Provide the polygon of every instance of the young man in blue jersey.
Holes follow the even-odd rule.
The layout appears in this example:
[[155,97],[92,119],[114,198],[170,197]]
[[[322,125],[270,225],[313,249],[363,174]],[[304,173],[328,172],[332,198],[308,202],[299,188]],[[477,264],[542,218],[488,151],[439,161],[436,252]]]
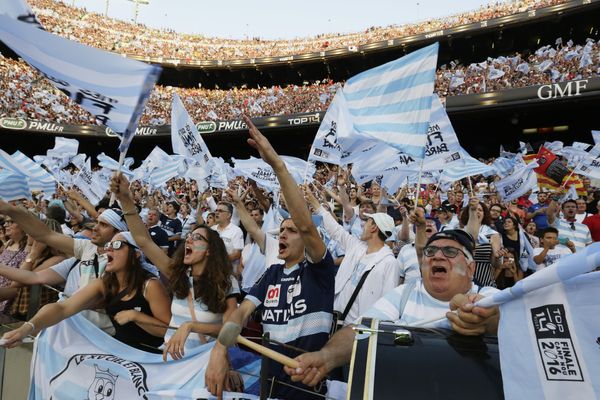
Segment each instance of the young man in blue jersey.
[[[235,323],[240,330],[255,309],[261,313],[263,330],[270,333],[271,339],[308,351],[317,351],[327,342],[332,322],[335,274],[335,265],[312,220],[302,193],[281,159],[268,141],[251,122],[249,118],[245,117],[250,136],[248,143],[258,151],[263,160],[272,167],[279,181],[291,218],[285,219],[280,226],[278,257],[286,263],[272,265],[252,288],[239,308],[229,316],[227,321]],[[316,389],[296,383],[294,385],[308,391],[297,390],[284,384],[292,384],[290,377],[284,372],[281,364],[271,361],[269,374],[274,380],[268,397],[291,399],[321,399],[326,387]],[[218,342],[212,350],[206,376],[206,383],[209,391],[220,398],[223,390],[228,390],[225,383],[228,369],[227,348]],[[274,350],[295,358],[300,353],[281,346],[273,346]]]

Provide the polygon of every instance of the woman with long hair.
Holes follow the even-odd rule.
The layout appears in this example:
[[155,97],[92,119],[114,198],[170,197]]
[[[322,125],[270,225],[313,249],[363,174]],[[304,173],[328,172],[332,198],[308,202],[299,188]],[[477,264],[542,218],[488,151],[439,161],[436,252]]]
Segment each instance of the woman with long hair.
[[474,255],[474,259],[476,263],[476,268],[473,279],[475,283],[481,286],[488,286],[495,287],[496,285],[494,277],[493,268],[498,266],[499,256],[502,248],[500,234],[491,227],[492,220],[488,207],[476,198],[473,194],[469,200],[469,205],[461,211],[459,219],[461,226],[475,238],[476,244]]
[[[26,258],[21,264],[19,268],[23,270],[34,271],[42,271],[65,260],[66,256],[61,252],[43,243],[30,238],[31,244],[31,248]],[[28,313],[30,304],[30,287],[13,281],[9,287],[4,288],[0,288],[0,300],[7,300],[14,299],[10,307],[9,314],[13,317],[19,319],[25,319]],[[37,308],[57,300],[57,293],[49,288],[41,286],[40,290]],[[62,229],[60,223],[53,219],[46,219],[44,222],[52,231],[62,233]],[[0,263],[0,276],[3,271],[12,268]]]
[[120,173],[111,180],[111,188],[121,203],[125,218],[130,230],[143,252],[169,281],[169,289],[173,296],[171,307],[172,314],[170,326],[178,326],[176,331],[169,329],[165,336],[164,360],[169,353],[173,359],[181,359],[185,351],[212,340],[217,336],[222,326],[223,317],[237,309],[237,299],[240,293],[238,284],[232,274],[233,270],[222,239],[217,232],[205,225],[199,225],[187,236],[170,259],[152,240],[137,211],[129,187],[129,181]]
[[[24,231],[20,227],[17,223],[13,222],[11,218],[5,217],[4,222],[4,226],[8,240],[0,256],[0,264],[1,264],[7,267],[18,268],[25,259],[28,253],[27,249],[26,249],[28,238]],[[9,287],[12,281],[0,275],[0,287]],[[7,302],[3,300],[0,304],[0,312],[3,312]]]
[[520,244],[519,225],[518,221],[515,217],[511,216],[506,216],[503,222],[502,243],[504,248],[513,250],[517,254],[519,254],[520,248]]
[[64,301],[45,305],[32,319],[16,329],[3,335],[6,347],[15,347],[26,335],[35,335],[42,329],[55,324],[83,310],[96,308],[101,303],[115,326],[115,339],[140,350],[158,353],[167,324],[170,319],[170,299],[165,289],[156,276],[142,266],[142,254],[129,232],[119,232],[105,245],[108,261],[103,275],[81,289]]

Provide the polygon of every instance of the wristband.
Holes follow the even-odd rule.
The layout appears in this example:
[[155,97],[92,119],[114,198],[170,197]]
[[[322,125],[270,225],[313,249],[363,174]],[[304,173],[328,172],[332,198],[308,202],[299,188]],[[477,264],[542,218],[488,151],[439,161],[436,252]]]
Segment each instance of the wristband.
[[23,325],[27,325],[26,324],[31,326],[32,330],[33,333],[35,330],[35,326],[32,322],[28,321],[25,321]]

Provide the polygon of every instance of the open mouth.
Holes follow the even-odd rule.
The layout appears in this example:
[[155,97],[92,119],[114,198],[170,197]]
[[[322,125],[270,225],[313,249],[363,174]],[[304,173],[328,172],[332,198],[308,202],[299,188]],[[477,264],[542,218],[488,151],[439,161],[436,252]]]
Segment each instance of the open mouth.
[[432,275],[434,276],[442,274],[444,275],[448,272],[446,267],[440,266],[432,266],[431,269]]
[[427,227],[429,228],[426,228],[426,233],[432,233],[433,231],[431,227]]
[[186,245],[185,250],[184,256],[186,256],[190,255],[192,251],[191,247],[187,246]]
[[280,254],[286,250],[288,246],[287,245],[287,244],[280,242],[279,243],[279,254]]
[[112,254],[107,254],[107,263],[111,263],[112,262],[114,258]]

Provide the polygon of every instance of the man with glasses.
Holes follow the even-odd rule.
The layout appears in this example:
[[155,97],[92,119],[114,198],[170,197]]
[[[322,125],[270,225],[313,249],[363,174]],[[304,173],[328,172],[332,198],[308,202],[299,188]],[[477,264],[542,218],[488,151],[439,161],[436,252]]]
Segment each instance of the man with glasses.
[[244,247],[243,233],[239,226],[233,224],[231,221],[233,213],[233,207],[231,203],[222,201],[217,203],[217,206],[215,210],[215,216],[216,224],[211,228],[218,232],[225,245],[229,257],[232,262],[235,276],[239,278],[239,273],[238,268],[242,250]]
[[577,205],[576,200],[566,200],[561,206],[563,215],[563,219],[558,216],[558,203],[553,200],[548,208],[547,214],[549,225],[554,227],[559,230],[558,240],[560,244],[565,244],[569,241],[573,242],[574,246],[577,251],[584,249],[588,245],[592,243],[592,238],[589,228],[584,224],[576,221]]
[[[420,258],[422,278],[400,286],[389,292],[376,302],[363,316],[394,321],[401,325],[409,325],[439,317],[437,321],[426,323],[424,327],[449,328],[465,335],[478,335],[486,333],[496,334],[499,318],[498,307],[486,309],[472,306],[479,298],[496,293],[498,289],[487,287],[479,287],[472,282],[475,266],[472,255],[476,244],[469,234],[461,230],[446,230],[432,235],[423,247],[424,237],[425,219],[422,211],[418,209],[416,218],[417,232],[417,248]],[[293,381],[300,381],[304,384],[310,386],[319,382],[333,369],[350,361],[355,334],[352,327],[346,327],[336,333],[320,351],[302,354],[296,358],[302,367],[295,369],[285,368],[286,372],[291,375]],[[456,314],[449,310],[459,310]]]

